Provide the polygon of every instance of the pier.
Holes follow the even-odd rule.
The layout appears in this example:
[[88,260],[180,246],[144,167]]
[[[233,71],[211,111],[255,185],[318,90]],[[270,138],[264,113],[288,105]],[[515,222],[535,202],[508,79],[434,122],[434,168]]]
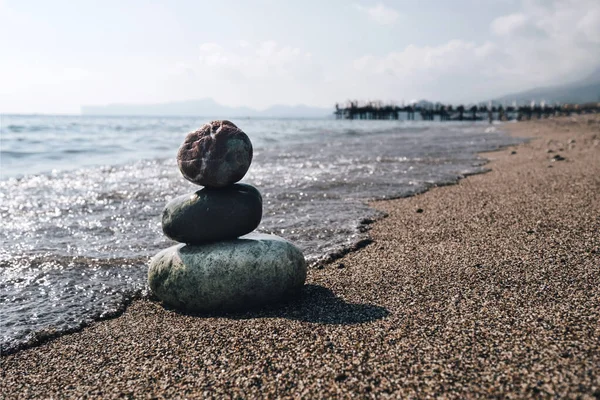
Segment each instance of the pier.
[[456,106],[437,103],[422,104],[418,103],[407,105],[384,104],[378,101],[361,103],[357,101],[349,101],[343,106],[336,104],[334,113],[336,119],[383,120],[415,120],[418,115],[418,120],[435,121],[470,121],[487,120],[491,122],[495,120],[503,121],[514,120],[525,120],[547,118],[553,116],[567,116],[573,114],[591,114],[600,113],[600,103],[546,105],[545,103],[519,106],[487,105],[460,105]]

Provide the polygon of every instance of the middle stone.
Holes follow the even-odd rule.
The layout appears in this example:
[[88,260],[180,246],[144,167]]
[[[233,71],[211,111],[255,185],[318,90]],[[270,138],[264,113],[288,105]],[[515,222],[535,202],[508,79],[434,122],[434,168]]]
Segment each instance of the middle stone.
[[262,198],[258,190],[252,186],[245,184],[235,184],[224,188],[204,188],[192,194],[184,195],[171,200],[166,206],[162,215],[162,229],[166,236],[178,242],[190,244],[200,244],[208,242],[232,239],[242,236],[255,230],[262,219]]

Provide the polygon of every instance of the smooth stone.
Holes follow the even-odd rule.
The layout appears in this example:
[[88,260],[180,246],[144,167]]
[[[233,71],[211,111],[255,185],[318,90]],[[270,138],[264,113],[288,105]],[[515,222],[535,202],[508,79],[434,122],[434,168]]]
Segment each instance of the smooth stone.
[[253,233],[238,239],[201,245],[188,245],[180,244],[161,251],[151,260],[148,278],[149,286],[157,297],[164,303],[175,308],[193,312],[213,312],[242,310],[275,302],[283,297],[297,293],[304,284],[307,272],[306,262],[301,251],[291,243],[275,235]]
[[200,185],[210,187],[225,187],[242,179],[248,170],[253,156],[253,149],[250,140],[246,134],[230,121],[218,120],[204,125],[196,131],[188,134],[178,151],[177,160],[180,171],[187,180]]
[[262,198],[258,190],[251,185],[243,184],[235,184],[224,188],[204,188],[194,193],[178,197],[170,201],[166,206],[162,215],[162,228],[165,235],[178,242],[190,244],[199,244],[214,241],[234,239],[251,232],[260,224],[262,216]]

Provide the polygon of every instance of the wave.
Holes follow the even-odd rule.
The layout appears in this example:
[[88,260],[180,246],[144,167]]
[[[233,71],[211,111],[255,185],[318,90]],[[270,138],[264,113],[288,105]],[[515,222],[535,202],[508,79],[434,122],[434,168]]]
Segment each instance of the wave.
[[42,152],[27,151],[5,150],[0,150],[0,158],[6,157],[17,158],[22,158],[30,156],[36,156],[42,154],[46,154]]
[[48,130],[50,127],[46,125],[21,125],[11,124],[6,127],[8,131],[16,133],[27,132],[37,132],[41,131]]

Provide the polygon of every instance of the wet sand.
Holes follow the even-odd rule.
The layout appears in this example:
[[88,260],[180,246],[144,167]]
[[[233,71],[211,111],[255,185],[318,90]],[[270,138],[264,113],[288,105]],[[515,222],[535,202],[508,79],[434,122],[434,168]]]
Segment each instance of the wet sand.
[[320,269],[310,269],[307,285],[300,298],[283,305],[252,313],[206,318],[183,315],[146,300],[134,302],[123,315],[1,359],[0,397],[169,397],[307,397],[508,397],[547,396],[596,398],[600,396],[600,117],[581,117],[503,125],[515,136],[536,138],[529,143],[483,155],[490,160],[490,173],[468,177],[457,185],[437,188],[415,197],[372,204],[390,215],[372,225],[372,244]]

